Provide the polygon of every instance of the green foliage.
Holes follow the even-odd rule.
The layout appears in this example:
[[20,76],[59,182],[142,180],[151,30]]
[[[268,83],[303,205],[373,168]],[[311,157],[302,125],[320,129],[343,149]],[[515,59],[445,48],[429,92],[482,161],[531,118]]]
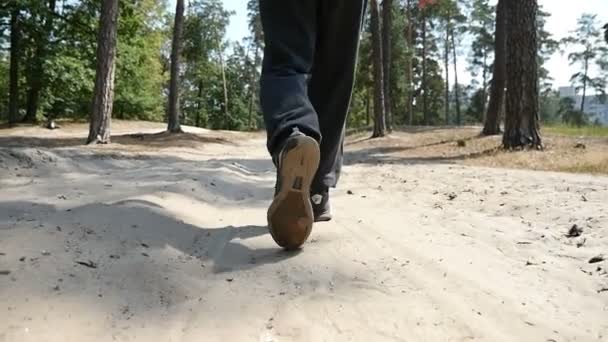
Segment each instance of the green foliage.
[[261,20],[259,5],[259,0],[248,0],[247,5],[247,9],[249,21],[248,25],[253,39],[253,43],[260,47],[263,46],[264,36]]
[[0,123],[8,119],[5,115],[8,111],[9,77],[9,62],[7,58],[1,55],[0,56]]
[[[593,89],[599,94],[605,94],[608,81],[608,47],[606,47],[602,39],[602,33],[597,19],[597,15],[587,14],[583,14],[578,20],[576,30],[572,32],[572,35],[562,40],[562,43],[574,48],[576,50],[567,55],[571,65],[579,65],[580,71],[573,74],[570,81],[575,85],[577,91],[583,90],[584,94],[589,87]],[[590,70],[593,64],[598,65],[602,71],[599,75],[593,76]]]
[[[406,120],[406,115],[405,110],[407,107],[406,101],[407,97],[407,93],[411,90],[406,81],[406,58],[413,52],[408,46],[404,37],[404,32],[406,32],[407,19],[401,14],[402,10],[397,6],[393,7],[391,38],[391,73],[390,82],[391,110],[393,118],[393,124],[405,124]],[[368,81],[371,86],[371,77]]]
[[118,33],[118,55],[116,73],[114,116],[120,119],[142,119],[159,121],[163,119],[164,109],[163,89],[168,76],[163,73],[163,66],[158,55],[165,38],[165,33],[162,28],[164,3],[154,0],[138,0],[127,2],[121,2],[122,7]]
[[[406,125],[410,101],[415,124],[445,124],[445,108],[449,103],[451,122],[455,122],[454,65],[453,49],[457,56],[467,56],[469,69],[475,80],[473,86],[460,85],[460,101],[466,123],[480,122],[483,118],[493,58],[494,9],[489,0],[440,0],[420,11],[417,1],[393,1],[392,46],[390,88],[393,121],[395,125]],[[258,129],[264,127],[258,97],[264,39],[259,10],[259,0],[246,0],[250,34],[240,42],[227,41],[226,32],[232,13],[223,8],[223,0],[191,0],[186,10],[180,84],[182,116],[183,124],[219,129]],[[100,0],[57,0],[50,34],[43,29],[49,17],[48,0],[10,0],[7,5],[0,5],[0,120],[7,117],[10,35],[9,21],[11,9],[18,8],[22,21],[19,89],[20,111],[24,115],[37,58],[42,55],[44,74],[38,112],[40,118],[62,118],[85,119],[89,116],[95,74],[96,40],[100,7]],[[166,0],[121,0],[120,9],[115,89],[114,117],[124,119],[164,120],[165,115],[170,48],[173,16]],[[352,127],[368,126],[373,108],[373,83],[369,27],[365,26],[360,47],[359,63],[348,123]],[[566,116],[571,123],[576,119],[571,112],[561,112],[556,94],[551,91],[551,79],[542,65],[557,49],[558,44],[544,28],[548,13],[541,12],[538,18],[542,88],[540,106],[541,119],[545,122],[561,121]],[[600,45],[593,43],[595,63],[600,66],[601,74],[586,77],[590,87],[601,86],[598,80],[608,76],[608,51],[604,53]],[[580,42],[584,34],[575,36],[568,43],[582,48],[575,52],[585,51],[586,45]],[[426,55],[426,85],[423,81],[423,45]],[[446,103],[446,61],[449,68],[448,98]],[[580,64],[580,56],[575,53],[570,57],[573,63]],[[223,71],[226,77],[227,101],[224,97]],[[423,113],[423,98],[427,96],[427,113]],[[423,18],[426,26],[426,40],[422,38]],[[406,32],[411,25],[412,31],[411,42]],[[452,31],[455,36],[455,47],[449,37]],[[581,74],[577,74],[573,81],[580,81]],[[595,30],[603,33],[594,22]],[[408,66],[411,59],[411,73]]]
[[477,88],[470,99],[465,115],[465,122],[467,123],[474,124],[483,122],[485,112],[485,108],[486,94],[482,89]]
[[[220,0],[197,0],[191,2],[186,15],[184,33],[183,64],[184,74],[182,78],[184,123],[197,124],[215,129],[226,128],[233,128],[235,124],[230,115],[226,116],[223,109],[225,105],[223,85],[221,60],[225,51],[224,37],[232,12],[225,11]],[[226,71],[228,80],[230,72]]]
[[550,90],[545,92],[542,92],[539,101],[539,111],[540,121],[544,124],[554,124],[560,121],[560,105],[561,99],[558,91]]
[[414,79],[416,83],[420,85],[420,88],[416,90],[414,109],[415,109],[414,122],[415,125],[421,125],[425,124],[424,120],[423,105],[423,92],[427,93],[429,125],[439,125],[443,123],[441,113],[443,108],[444,90],[444,81],[438,58],[428,57],[426,61],[427,77],[427,83],[426,87],[422,87],[422,60],[415,60],[414,67],[415,74]]
[[[38,111],[42,116],[52,119],[63,117],[77,119],[85,119],[89,114],[95,76],[96,38],[100,7],[99,1],[93,0],[70,1],[66,2],[58,1],[54,13],[50,13],[45,1],[21,0],[10,5],[20,5],[23,19],[20,94],[21,102],[26,102],[31,79],[39,78],[42,86],[40,103]],[[163,120],[163,91],[165,80],[160,55],[161,46],[165,39],[162,21],[165,9],[164,0],[136,0],[120,3],[119,36],[115,92],[115,116],[120,118],[135,119]],[[8,57],[5,51],[0,50],[0,90],[7,87],[8,78],[6,68]],[[41,47],[45,53],[42,63],[44,78],[36,73],[35,64]],[[53,22],[51,39],[46,42],[43,22],[52,16]],[[5,90],[0,98],[0,113],[5,113]],[[1,32],[0,42],[6,41],[9,33],[5,30]],[[21,103],[23,113],[25,103]]]
[[542,10],[542,6],[539,6],[539,12],[537,18],[537,27],[539,47],[538,59],[539,63],[539,81],[541,88],[541,95],[546,94],[551,90],[553,79],[549,76],[549,72],[545,67],[546,62],[550,59],[552,55],[559,50],[560,42],[552,38],[552,34],[545,29],[546,23],[551,14]]
[[[408,44],[403,38],[408,25],[405,4],[396,2],[393,17],[392,37],[391,41],[392,47],[390,96],[392,105],[393,121],[397,125],[406,123],[407,94],[412,92],[413,114],[413,123],[417,125],[424,125],[423,100],[423,94],[427,93],[427,114],[430,124],[443,124],[442,110],[444,105],[444,90],[445,84],[440,63],[442,56],[439,46],[441,38],[445,33],[440,32],[440,7],[436,6],[429,7],[425,10],[427,31],[425,42],[422,36],[423,22],[421,18],[422,13],[413,1],[410,10],[412,14],[411,23],[413,30],[413,45]],[[372,120],[367,117],[373,114],[373,87],[371,33],[370,20],[366,20],[367,25],[364,29],[360,46],[359,62],[348,124],[351,127],[360,127],[369,125]],[[407,65],[408,57],[413,57],[412,84],[411,90],[406,81]],[[427,83],[423,85],[423,78],[422,57],[423,45],[425,43]]]
[[575,104],[575,100],[569,97],[565,97],[560,100],[558,113],[561,118],[562,122],[569,125],[574,125],[578,127],[588,124],[588,119],[585,113],[581,111],[574,108]]
[[[469,13],[470,22],[469,31],[472,36],[472,40],[470,52],[468,70],[478,83],[481,76],[481,87],[487,87],[492,70],[492,66],[494,47],[495,11],[494,7],[489,5],[489,0],[472,0],[470,4]],[[482,99],[485,103],[486,100]]]
[[363,127],[371,124],[373,114],[373,87],[372,64],[372,43],[369,25],[364,31],[360,45],[359,52],[359,61],[356,75],[355,76],[355,86],[350,107],[350,114],[348,118],[347,126],[352,127]]
[[86,113],[90,110],[89,105],[93,90],[95,75],[95,71],[84,63],[78,56],[74,56],[67,53],[56,55],[45,63],[48,67],[47,72],[49,83],[53,86],[46,88],[43,92],[42,110],[48,119],[54,119],[59,117],[77,119],[83,118]]

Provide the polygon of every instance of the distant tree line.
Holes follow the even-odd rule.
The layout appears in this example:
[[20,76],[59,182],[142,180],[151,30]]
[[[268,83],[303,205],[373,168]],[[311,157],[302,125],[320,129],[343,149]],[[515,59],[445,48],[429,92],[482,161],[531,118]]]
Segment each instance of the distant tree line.
[[[57,119],[91,120],[90,142],[103,142],[109,139],[110,118],[167,121],[169,131],[179,132],[182,124],[218,129],[245,130],[263,128],[257,96],[264,42],[257,0],[247,0],[249,35],[240,42],[229,41],[225,35],[232,13],[224,9],[221,0],[178,0],[174,11],[165,0],[81,0],[67,1],[45,0],[5,0],[0,7],[0,119],[13,124],[22,122],[50,124]],[[360,47],[360,60],[348,124],[352,127],[374,126],[374,136],[382,136],[401,125],[456,125],[484,123],[483,134],[499,134],[506,128],[505,145],[539,145],[541,139],[533,131],[509,139],[509,130],[520,131],[520,125],[537,129],[539,121],[584,122],[584,100],[591,91],[604,96],[608,77],[608,24],[602,27],[593,14],[582,15],[572,36],[557,40],[544,28],[549,15],[533,0],[499,0],[495,7],[487,0],[371,0]],[[545,64],[552,55],[567,48],[569,61],[580,70],[572,76],[571,82],[584,97],[580,109],[571,108],[556,93]],[[462,84],[461,65],[465,65],[473,80],[468,84]],[[521,93],[526,101],[509,101],[509,94]],[[509,117],[516,117],[516,125],[511,127]]]

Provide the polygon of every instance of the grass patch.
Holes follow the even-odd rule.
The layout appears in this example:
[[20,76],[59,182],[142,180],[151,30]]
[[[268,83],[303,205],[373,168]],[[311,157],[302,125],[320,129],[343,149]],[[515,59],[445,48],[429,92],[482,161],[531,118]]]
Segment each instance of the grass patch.
[[580,127],[565,125],[554,125],[550,126],[546,126],[543,128],[543,132],[548,133],[559,135],[568,136],[573,136],[577,137],[581,136],[588,137],[608,137],[608,126],[584,126]]
[[558,171],[568,172],[575,173],[603,174],[608,174],[608,159],[604,159],[596,162],[590,162],[588,161],[576,163],[577,164],[567,166],[559,167]]

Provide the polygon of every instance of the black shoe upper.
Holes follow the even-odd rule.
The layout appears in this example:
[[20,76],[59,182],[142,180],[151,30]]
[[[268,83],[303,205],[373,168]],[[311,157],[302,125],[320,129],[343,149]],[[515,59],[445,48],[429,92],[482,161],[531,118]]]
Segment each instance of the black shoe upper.
[[331,213],[331,209],[329,201],[329,193],[328,189],[323,189],[319,191],[313,191],[311,194],[311,200],[316,223],[317,222],[322,221],[328,221],[332,219]]

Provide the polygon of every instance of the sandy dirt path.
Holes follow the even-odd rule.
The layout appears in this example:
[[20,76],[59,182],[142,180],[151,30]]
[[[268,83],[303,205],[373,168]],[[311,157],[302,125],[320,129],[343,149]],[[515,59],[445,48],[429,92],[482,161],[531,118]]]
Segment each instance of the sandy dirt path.
[[[271,199],[274,176],[261,136],[235,135],[229,141],[205,144],[203,148],[178,147],[143,153],[128,146],[39,148],[0,147],[0,341],[480,341],[608,341],[608,261],[600,261],[601,254],[608,256],[608,177],[482,168],[438,163],[392,160],[390,164],[378,164],[363,151],[348,151],[341,188],[333,192],[334,222],[316,225],[310,241],[300,253],[286,253],[276,248],[265,227],[265,209]],[[566,237],[573,224],[582,229],[580,236]]]

